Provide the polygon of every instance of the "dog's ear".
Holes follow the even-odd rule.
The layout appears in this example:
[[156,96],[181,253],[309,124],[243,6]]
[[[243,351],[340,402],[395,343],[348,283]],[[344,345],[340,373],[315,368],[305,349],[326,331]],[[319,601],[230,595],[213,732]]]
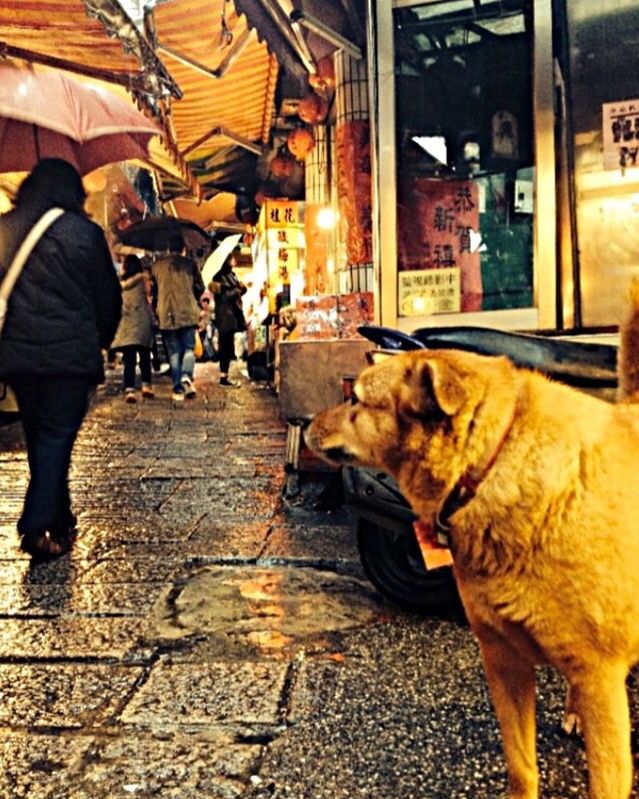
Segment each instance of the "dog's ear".
[[453,365],[441,357],[421,358],[410,367],[407,372],[407,386],[408,390],[406,400],[410,410],[417,415],[427,415],[432,412],[438,410],[448,416],[452,416],[460,410],[467,397],[463,377]]

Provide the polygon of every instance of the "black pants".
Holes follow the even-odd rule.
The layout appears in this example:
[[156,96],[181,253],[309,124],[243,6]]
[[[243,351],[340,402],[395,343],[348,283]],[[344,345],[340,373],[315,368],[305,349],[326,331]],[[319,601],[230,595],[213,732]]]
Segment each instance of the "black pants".
[[228,374],[230,363],[235,358],[234,343],[235,331],[231,331],[229,332],[219,332],[219,354],[220,374]]
[[138,353],[139,355],[139,362],[142,384],[151,384],[151,351],[148,347],[133,345],[120,347],[122,353],[124,372],[123,376],[124,388],[135,388],[135,372]]
[[73,520],[68,484],[68,474],[73,446],[87,410],[91,383],[85,378],[38,376],[13,377],[9,381],[15,391],[26,441],[30,476],[22,513],[18,523],[18,530],[21,535],[36,536],[47,530],[56,533],[65,533]]

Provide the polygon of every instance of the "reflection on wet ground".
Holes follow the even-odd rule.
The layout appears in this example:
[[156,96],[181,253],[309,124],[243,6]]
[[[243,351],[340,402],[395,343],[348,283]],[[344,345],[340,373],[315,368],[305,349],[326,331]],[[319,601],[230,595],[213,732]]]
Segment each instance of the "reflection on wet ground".
[[187,638],[204,634],[211,640],[217,640],[220,650],[231,648],[237,653],[239,647],[246,649],[245,656],[253,649],[255,654],[289,657],[302,647],[316,652],[333,646],[328,639],[332,634],[369,624],[387,614],[377,595],[364,580],[318,569],[275,566],[268,568],[252,566],[224,567],[217,566],[199,569],[187,578],[177,591],[172,591],[156,605],[159,638]]

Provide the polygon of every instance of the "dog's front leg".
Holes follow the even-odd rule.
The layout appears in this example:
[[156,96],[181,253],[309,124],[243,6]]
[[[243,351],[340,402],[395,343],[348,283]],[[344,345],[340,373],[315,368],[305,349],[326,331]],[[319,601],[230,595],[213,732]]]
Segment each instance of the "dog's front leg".
[[587,756],[591,799],[628,799],[631,791],[632,773],[629,708],[625,681],[627,674],[627,664],[615,664],[569,677],[571,698],[582,720]]
[[500,636],[489,633],[480,636],[480,646],[485,670],[493,702],[500,726],[509,779],[509,799],[538,799],[538,773],[536,764],[535,721],[535,677],[534,666],[522,659]]

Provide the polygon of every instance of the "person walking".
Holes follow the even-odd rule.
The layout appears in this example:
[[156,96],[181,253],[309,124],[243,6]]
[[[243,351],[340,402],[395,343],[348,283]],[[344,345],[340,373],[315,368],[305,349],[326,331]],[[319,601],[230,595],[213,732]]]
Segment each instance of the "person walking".
[[193,380],[195,364],[195,333],[198,325],[200,312],[198,301],[204,289],[200,271],[196,263],[183,254],[183,244],[181,238],[169,242],[169,252],[154,262],[152,272],[157,288],[157,301],[156,310],[159,327],[167,350],[173,387],[172,398],[174,403],[182,403],[185,397],[193,398],[197,395]]
[[124,260],[120,277],[123,302],[121,319],[111,348],[122,352],[123,364],[123,382],[124,398],[127,403],[137,403],[136,384],[136,363],[138,359],[141,377],[141,393],[144,398],[154,398],[151,373],[151,349],[153,341],[153,317],[149,299],[150,295],[150,279],[144,270],[142,263],[136,255],[128,254]]
[[90,391],[105,378],[103,350],[109,349],[121,315],[121,291],[104,233],[84,212],[85,193],[80,175],[72,165],[61,159],[43,159],[19,186],[13,209],[0,218],[0,281],[3,277],[19,246],[44,212],[56,207],[65,211],[42,235],[28,258],[10,296],[4,328],[0,337],[0,374],[14,390],[25,435],[30,475],[23,508],[17,524],[22,549],[36,560],[48,560],[65,554],[72,548],[77,520],[71,509],[68,474],[74,444],[87,410]]
[[220,385],[227,387],[236,387],[240,384],[229,379],[229,366],[235,355],[234,345],[235,333],[246,331],[246,323],[243,312],[241,297],[246,293],[247,288],[239,279],[233,270],[236,264],[236,257],[231,253],[211,281],[209,288],[214,297],[216,326],[218,330],[219,343]]

